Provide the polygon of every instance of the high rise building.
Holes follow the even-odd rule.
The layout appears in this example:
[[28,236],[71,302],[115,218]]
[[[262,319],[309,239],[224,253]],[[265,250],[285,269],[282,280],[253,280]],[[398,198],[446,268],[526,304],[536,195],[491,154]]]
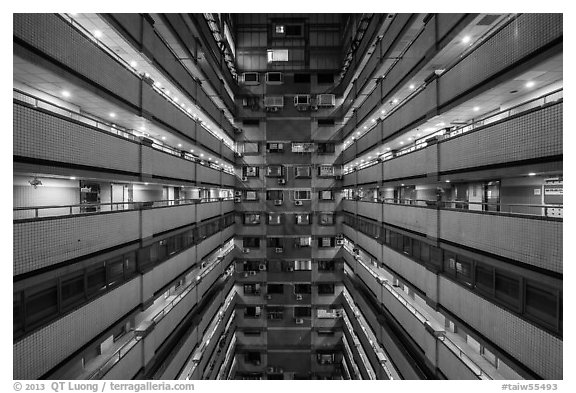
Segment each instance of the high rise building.
[[563,14],[62,14],[14,14],[13,41],[13,234],[13,376],[18,379],[562,379],[563,85]]

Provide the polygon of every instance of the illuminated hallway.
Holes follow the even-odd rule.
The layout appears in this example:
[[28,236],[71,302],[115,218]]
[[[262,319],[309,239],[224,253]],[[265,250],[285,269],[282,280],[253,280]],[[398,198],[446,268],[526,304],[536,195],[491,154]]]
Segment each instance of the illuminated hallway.
[[14,14],[13,136],[13,255],[13,379],[562,379],[563,301],[562,235],[563,231],[563,19],[559,14]]

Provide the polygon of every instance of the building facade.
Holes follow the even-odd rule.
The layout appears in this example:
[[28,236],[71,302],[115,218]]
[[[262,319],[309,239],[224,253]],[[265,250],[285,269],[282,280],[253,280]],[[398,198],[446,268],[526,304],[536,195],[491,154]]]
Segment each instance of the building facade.
[[13,172],[13,333],[13,379],[562,379],[563,65],[563,17],[558,14],[14,14]]

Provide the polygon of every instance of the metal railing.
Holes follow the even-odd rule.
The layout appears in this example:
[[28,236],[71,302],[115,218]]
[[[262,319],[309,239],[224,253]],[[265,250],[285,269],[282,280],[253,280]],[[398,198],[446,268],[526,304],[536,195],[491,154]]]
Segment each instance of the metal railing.
[[[367,265],[362,260],[360,256],[354,259],[365,268],[376,280],[380,284],[391,294],[423,325],[427,325],[432,327],[432,324],[426,316],[420,312],[407,300],[397,292],[387,280],[382,278]],[[444,344],[453,353],[480,379],[491,380],[492,378],[475,362],[467,355],[463,349],[447,336],[445,331],[436,331],[438,340]],[[343,247],[353,256],[355,255],[349,242]]]
[[[349,198],[343,199],[349,201],[400,205],[417,206],[421,207],[438,208],[445,210],[472,211],[476,212],[508,214],[522,216],[558,217],[562,217],[563,204],[529,204],[513,203],[491,202],[477,202],[458,200],[439,201],[434,199],[410,199],[388,198],[364,198],[359,199]],[[553,215],[549,209],[555,209]]]
[[107,212],[116,212],[156,208],[174,206],[178,206],[207,203],[226,201],[232,201],[233,197],[227,197],[223,198],[206,198],[165,200],[153,201],[131,202],[93,203],[62,205],[39,206],[27,207],[13,207],[14,220],[37,218],[44,217],[67,216],[81,214],[97,214]]

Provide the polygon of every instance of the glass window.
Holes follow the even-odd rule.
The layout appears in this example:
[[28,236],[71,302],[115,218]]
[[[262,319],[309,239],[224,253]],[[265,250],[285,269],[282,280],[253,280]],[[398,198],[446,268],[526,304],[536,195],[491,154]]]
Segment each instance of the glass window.
[[296,245],[299,247],[310,247],[311,245],[311,237],[301,237],[297,239]]
[[295,177],[298,178],[306,178],[311,177],[311,167],[309,166],[296,166],[295,169]]
[[525,310],[526,314],[543,322],[551,326],[556,327],[558,318],[558,298],[557,291],[553,289],[527,282],[526,287]]
[[245,194],[245,200],[252,201],[257,201],[258,199],[258,195],[256,191],[246,191]]
[[320,165],[318,169],[318,176],[323,177],[329,177],[334,176],[334,167],[330,165]]
[[319,295],[323,295],[334,294],[334,284],[332,283],[319,283],[318,286],[318,293]]
[[403,247],[402,249],[403,253],[410,255],[411,253],[411,238],[407,236],[403,236]]
[[267,240],[267,247],[270,248],[282,248],[283,246],[283,240],[282,238],[272,237],[268,237]]
[[492,267],[476,264],[476,287],[482,291],[489,292],[487,293],[493,294],[494,288],[494,271]]
[[106,289],[106,270],[104,266],[93,268],[87,272],[87,292],[89,296],[97,294],[97,293]]
[[23,317],[23,311],[22,292],[17,292],[13,294],[13,334],[22,333],[24,328]]
[[311,284],[294,284],[294,293],[297,294],[310,294],[311,292]]
[[294,317],[296,318],[311,317],[311,307],[294,307]]
[[283,294],[283,290],[284,286],[283,284],[268,284],[267,287],[267,293],[270,294]]
[[244,316],[247,317],[256,318],[260,317],[261,313],[262,310],[260,306],[247,306],[245,309]]
[[260,293],[260,284],[258,283],[254,283],[256,284],[244,284],[244,294],[247,295],[259,295]]
[[459,281],[463,282],[468,285],[472,286],[472,271],[473,261],[469,258],[458,255],[456,263],[456,276]]
[[329,190],[319,191],[319,199],[322,200],[332,200],[333,198],[332,193],[333,192]]
[[136,273],[136,253],[135,251],[124,255],[123,257],[124,261],[124,273],[125,279],[127,279],[133,277]]
[[274,177],[279,177],[283,175],[283,169],[282,165],[271,165],[267,167],[267,176]]
[[246,237],[244,238],[243,239],[243,248],[259,248],[260,244],[260,238],[256,237]]
[[333,247],[334,245],[334,238],[328,237],[321,237],[320,239],[319,237],[319,242],[318,246],[321,247]]
[[334,225],[334,214],[332,213],[319,213],[319,225],[327,226]]
[[34,326],[50,320],[57,316],[58,312],[58,299],[56,282],[51,282],[26,290],[26,320],[28,326]]
[[61,295],[62,305],[63,309],[68,309],[83,302],[85,300],[84,279],[84,273],[85,272],[81,271],[69,276],[62,279],[61,284]]
[[297,225],[309,225],[310,223],[310,215],[306,213],[297,213],[299,214],[295,214],[296,222]]
[[497,270],[495,277],[495,294],[497,299],[499,299],[508,304],[515,307],[518,307],[519,303],[520,288],[519,279],[512,277]]
[[443,267],[444,271],[452,275],[455,275],[456,271],[456,256],[455,254],[451,252],[445,251],[444,254]]
[[311,269],[311,260],[295,260],[293,265],[295,271],[310,271]]
[[107,277],[108,285],[115,285],[120,284],[123,280],[123,257],[119,257],[107,262],[107,267],[108,275]]
[[288,55],[288,49],[268,49],[267,52],[267,58],[269,63],[272,62],[278,62],[280,61],[284,62],[288,61],[289,56]]
[[294,193],[294,199],[297,200],[310,200],[310,194],[311,194],[310,190],[295,190]]
[[281,190],[269,190],[266,195],[267,195],[266,199],[269,200],[283,200],[283,191]]
[[260,223],[260,214],[256,213],[245,213],[244,216],[244,225],[259,225]]
[[282,214],[280,213],[269,213],[268,216],[268,224],[273,225],[281,225],[281,220]]
[[431,246],[429,247],[430,251],[430,263],[438,268],[441,268],[442,264],[442,251],[439,247]]
[[332,260],[322,260],[318,261],[318,270],[321,271],[334,271],[335,269],[335,262]]
[[419,261],[421,256],[421,243],[419,240],[413,239],[412,240],[412,245],[411,254],[413,258]]

